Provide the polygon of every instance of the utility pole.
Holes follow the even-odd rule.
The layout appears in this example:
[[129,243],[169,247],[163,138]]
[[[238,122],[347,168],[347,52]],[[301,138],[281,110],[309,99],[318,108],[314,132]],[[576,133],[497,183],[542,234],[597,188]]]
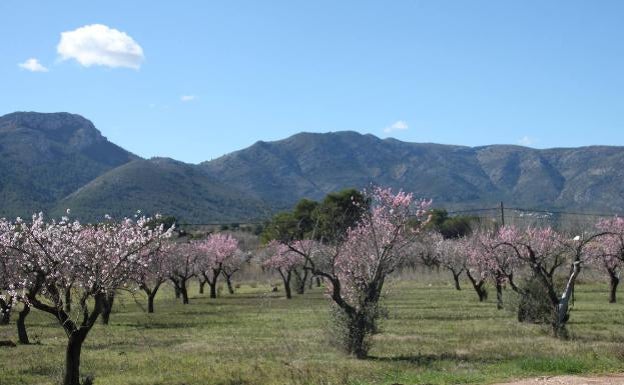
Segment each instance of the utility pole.
[[503,201],[501,201],[500,204],[500,208],[501,220],[502,226],[505,226],[504,206]]

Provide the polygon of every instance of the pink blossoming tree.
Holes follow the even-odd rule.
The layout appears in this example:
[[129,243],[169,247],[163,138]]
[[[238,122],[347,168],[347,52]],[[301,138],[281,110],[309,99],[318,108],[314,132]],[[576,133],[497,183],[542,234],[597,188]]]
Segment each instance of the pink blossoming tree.
[[238,250],[238,240],[229,234],[217,233],[211,234],[204,240],[192,242],[193,246],[197,251],[198,257],[197,264],[200,277],[200,284],[207,283],[210,288],[210,298],[217,298],[217,285],[218,279],[222,272],[224,265],[228,265],[237,254]]
[[147,249],[142,252],[146,255],[141,256],[148,262],[135,273],[133,279],[141,290],[146,294],[148,302],[147,305],[147,313],[154,313],[154,299],[160,288],[169,278],[171,274],[170,270],[171,266],[170,260],[173,247],[172,243],[168,241],[160,241],[158,245],[152,249]]
[[609,303],[616,303],[617,299],[617,288],[620,282],[620,273],[624,259],[624,218],[617,217],[609,219],[604,219],[599,221],[596,226],[600,232],[605,233],[603,237],[592,242],[588,246],[588,253],[592,264],[606,271],[609,277],[610,285]]
[[406,260],[408,248],[423,224],[427,222],[427,210],[430,205],[430,201],[414,201],[413,196],[403,192],[393,193],[391,189],[375,188],[365,194],[370,205],[369,209],[364,211],[360,219],[354,227],[348,229],[344,240],[335,244],[323,245],[304,250],[291,243],[289,248],[304,257],[306,266],[314,275],[323,277],[328,284],[328,294],[335,303],[338,324],[342,330],[342,344],[347,352],[359,358],[367,357],[370,342],[368,337],[377,331],[377,323],[380,313],[379,303],[386,278]]
[[[571,237],[562,235],[550,228],[532,228],[522,231],[510,226],[499,229],[498,239],[493,249],[512,253],[512,258],[520,265],[528,267],[534,276],[542,286],[551,308],[551,324],[554,336],[566,339],[568,335],[566,327],[569,318],[570,302],[573,294],[576,281],[581,271],[582,264],[587,258],[587,248],[589,244],[603,237],[606,233],[600,233]],[[555,281],[556,275],[564,266],[571,266],[566,276],[566,282],[563,290],[559,291]]]
[[[291,281],[294,271],[298,269],[303,269],[305,258],[299,253],[292,250],[288,245],[275,241],[271,241],[265,248],[265,252],[266,258],[263,262],[263,267],[269,269],[273,270],[278,272],[283,282],[285,295],[287,299],[292,299]],[[294,247],[301,247],[305,245],[298,241],[294,243]],[[302,248],[299,250],[306,250]]]
[[[142,250],[149,247],[157,240],[168,235],[161,228],[151,229],[146,226],[146,218],[85,227],[78,222],[64,218],[60,221],[46,222],[41,214],[33,216],[31,223],[18,219],[14,222],[0,221],[0,245],[17,253],[21,267],[19,279],[26,283],[27,292],[23,299],[28,305],[53,316],[66,333],[68,340],[65,358],[64,385],[76,385],[80,383],[80,359],[83,342],[103,310],[105,298],[108,293],[122,286],[131,278],[131,274],[148,262],[142,259]],[[64,293],[67,283],[66,276],[71,276],[79,297],[77,303],[80,308],[75,314],[66,312]]]

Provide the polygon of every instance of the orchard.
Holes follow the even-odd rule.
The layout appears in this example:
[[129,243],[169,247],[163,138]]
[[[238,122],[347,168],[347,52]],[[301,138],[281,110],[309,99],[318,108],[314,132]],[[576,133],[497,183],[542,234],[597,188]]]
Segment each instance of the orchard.
[[[240,301],[262,313],[269,303],[279,303],[280,314],[271,319],[282,331],[269,338],[260,333],[274,324],[247,319],[238,346],[255,346],[255,332],[264,345],[290,346],[292,333],[302,333],[296,340],[302,345],[311,344],[323,354],[352,368],[365,361],[380,366],[369,369],[376,373],[394,367],[422,372],[424,363],[435,365],[463,355],[445,352],[425,358],[419,351],[432,348],[417,343],[395,346],[383,342],[406,327],[415,342],[430,333],[419,312],[406,313],[399,304],[421,295],[430,305],[431,316],[450,322],[470,305],[491,316],[483,322],[493,334],[500,325],[524,325],[528,333],[538,333],[551,351],[589,337],[575,321],[577,317],[575,296],[579,285],[596,290],[605,282],[604,303],[595,315],[599,317],[609,313],[608,303],[612,304],[614,314],[622,314],[616,300],[620,270],[624,260],[624,220],[618,217],[602,219],[578,232],[559,231],[549,226],[514,226],[476,220],[454,220],[462,225],[460,231],[441,227],[430,200],[418,199],[409,193],[376,187],[366,190],[331,194],[322,202],[304,200],[291,212],[280,213],[267,223],[261,236],[240,232],[210,230],[190,235],[159,223],[158,219],[136,216],[116,221],[110,218],[95,224],[82,224],[68,216],[54,220],[38,214],[29,219],[0,220],[0,326],[3,338],[15,338],[23,354],[36,356],[45,342],[32,343],[43,321],[53,321],[66,340],[61,381],[64,385],[91,383],[94,379],[81,373],[83,349],[91,350],[88,337],[93,329],[122,336],[119,325],[162,328],[163,338],[168,333],[165,322],[185,324],[197,314],[209,313],[210,321],[201,324],[201,333],[220,333],[224,325],[236,325],[239,317],[251,317],[249,309],[234,306],[239,313],[222,310]],[[313,299],[312,330],[328,337],[319,340],[297,329],[302,305]],[[4,362],[12,382],[20,379],[19,365]],[[457,339],[463,333],[456,324],[444,330],[444,338]],[[622,369],[617,359],[606,364],[605,371]],[[271,359],[255,355],[252,348],[244,357],[252,361]],[[487,377],[464,383],[486,383],[496,376]],[[392,321],[398,314],[405,320],[400,326]],[[293,383],[292,377],[270,383]],[[0,348],[0,357],[6,361],[6,348]],[[441,377],[434,383],[455,383]],[[279,373],[272,363],[266,363],[273,373]],[[300,382],[314,374],[301,373]],[[174,379],[159,383],[180,384]],[[211,380],[203,376],[196,384]],[[97,348],[88,356],[97,357]],[[135,315],[128,319],[129,307]],[[391,382],[375,379],[371,383]],[[497,355],[480,351],[485,356]]]

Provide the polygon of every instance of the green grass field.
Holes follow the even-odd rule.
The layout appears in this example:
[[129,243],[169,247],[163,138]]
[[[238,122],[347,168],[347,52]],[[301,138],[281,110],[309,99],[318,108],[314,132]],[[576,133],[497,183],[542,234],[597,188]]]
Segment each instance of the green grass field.
[[[518,324],[510,311],[497,311],[494,302],[479,303],[467,283],[461,293],[444,283],[425,283],[397,281],[388,283],[386,304],[390,316],[382,324],[382,333],[376,336],[370,359],[357,360],[344,355],[332,346],[327,329],[330,305],[321,288],[288,301],[282,298],[282,293],[269,293],[268,286],[242,285],[238,293],[212,300],[192,289],[191,305],[182,305],[176,301],[168,287],[158,295],[155,314],[147,315],[128,293],[118,299],[109,326],[96,325],[84,344],[82,358],[82,375],[93,374],[97,385],[142,384],[200,385],[214,384],[486,384],[513,378],[547,374],[624,372],[624,304],[607,304],[606,285],[579,285],[569,328],[573,339],[565,341],[553,340],[545,326]],[[66,338],[56,321],[38,311],[33,311],[27,321],[31,338],[38,344],[0,349],[0,384],[57,384],[61,378]],[[15,325],[0,326],[0,340],[16,340]],[[137,300],[144,305],[143,297],[137,296]]]

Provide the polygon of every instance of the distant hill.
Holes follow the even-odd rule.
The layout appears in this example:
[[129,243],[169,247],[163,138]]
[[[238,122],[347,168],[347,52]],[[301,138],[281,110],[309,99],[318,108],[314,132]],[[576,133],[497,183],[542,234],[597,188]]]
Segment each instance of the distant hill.
[[489,207],[503,201],[513,205],[536,208],[615,211],[624,212],[624,148],[602,146],[562,149],[538,150],[519,146],[497,145],[472,148],[461,146],[402,142],[395,139],[380,139],[372,135],[364,135],[354,132],[338,132],[325,134],[303,133],[276,142],[258,142],[246,149],[238,151],[200,165],[206,172],[226,184],[248,193],[278,208],[290,207],[300,197],[319,199],[329,192],[348,187],[365,187],[373,183],[390,186],[413,192],[418,196],[432,198],[436,206],[459,208]]
[[58,200],[105,172],[138,158],[134,155],[107,140],[94,126],[90,121],[80,116],[67,113],[51,113],[17,112],[0,117],[0,200],[1,204],[0,215],[12,217],[49,209],[55,205]]
[[53,213],[60,216],[67,208],[71,208],[73,216],[93,220],[102,219],[106,213],[116,217],[128,216],[139,210],[146,214],[151,215],[158,213],[175,216],[181,222],[231,221],[240,218],[249,219],[264,218],[270,215],[263,202],[241,193],[220,183],[201,171],[196,165],[191,165],[166,158],[154,158],[147,160],[135,160],[105,173],[79,189],[58,203]]
[[450,208],[491,207],[504,200],[507,205],[546,209],[569,209],[585,211],[624,212],[624,147],[594,146],[590,147],[540,150],[517,146],[501,145],[474,147],[404,142],[351,132],[340,132],[319,134],[302,133],[274,142],[258,142],[247,148],[198,165],[187,164],[166,158],[142,159],[110,142],[87,120],[80,116],[64,113],[17,112],[0,117],[0,216],[26,216],[42,210],[58,216],[70,207],[73,215],[85,220],[96,220],[107,214],[119,217],[132,215],[139,209],[148,214],[159,213],[176,216],[186,222],[242,221],[268,217],[272,212],[290,207],[301,198],[321,199],[327,193],[349,187],[363,188],[372,183],[400,188],[434,200],[434,205]]

